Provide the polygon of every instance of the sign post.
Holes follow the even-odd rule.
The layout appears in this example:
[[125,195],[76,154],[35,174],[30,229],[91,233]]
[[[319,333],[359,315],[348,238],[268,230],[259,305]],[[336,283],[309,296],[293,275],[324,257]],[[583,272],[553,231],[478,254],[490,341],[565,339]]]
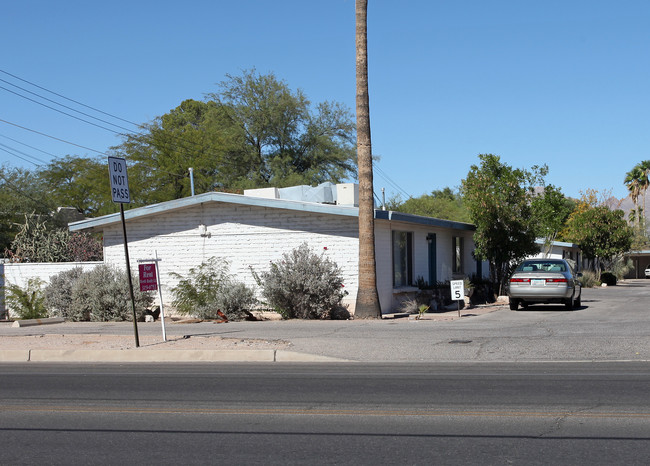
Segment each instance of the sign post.
[[452,300],[458,300],[458,314],[460,318],[460,301],[462,300],[464,301],[464,280],[451,280],[450,283]]
[[109,175],[111,186],[111,193],[113,202],[120,204],[120,212],[123,230],[125,257],[130,296],[132,305],[135,343],[135,347],[139,347],[139,341],[135,303],[129,257],[125,218],[123,204],[131,202],[128,184],[127,168],[125,159],[116,157],[108,157]]
[[162,260],[157,257],[157,251],[155,251],[155,259],[149,259],[139,260],[140,287],[141,291],[153,291],[158,290],[158,293],[160,305],[160,317],[162,328],[163,341],[166,341],[166,333],[164,317],[164,309],[162,297],[159,268],[158,263]]

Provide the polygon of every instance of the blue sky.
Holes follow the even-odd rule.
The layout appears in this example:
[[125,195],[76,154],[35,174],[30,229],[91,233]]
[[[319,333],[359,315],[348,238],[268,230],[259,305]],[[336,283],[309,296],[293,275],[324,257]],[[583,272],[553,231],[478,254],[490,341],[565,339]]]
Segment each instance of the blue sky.
[[[609,190],[619,198],[627,194],[622,182],[626,172],[641,160],[650,159],[650,41],[648,35],[650,4],[647,0],[547,0],[543,2],[505,1],[369,0],[369,75],[373,153],[381,157],[375,173],[375,192],[417,196],[446,186],[457,187],[480,153],[493,153],[512,166],[525,168],[546,163],[550,170],[547,180],[574,198],[587,189]],[[343,103],[354,111],[355,100],[354,0],[303,1],[285,0],[194,1],[23,1],[5,2],[0,16],[1,70],[131,122],[146,123],[190,98],[201,99],[229,74],[254,67],[262,73],[273,72],[293,89],[301,88],[313,103],[329,100]],[[102,152],[122,141],[117,135],[59,114],[0,88],[0,119]],[[15,155],[40,163],[65,154],[94,155],[91,151],[52,140],[0,121],[0,165],[35,167]],[[0,86],[36,98],[15,88],[11,83],[129,128],[125,123],[80,107],[0,72]]]

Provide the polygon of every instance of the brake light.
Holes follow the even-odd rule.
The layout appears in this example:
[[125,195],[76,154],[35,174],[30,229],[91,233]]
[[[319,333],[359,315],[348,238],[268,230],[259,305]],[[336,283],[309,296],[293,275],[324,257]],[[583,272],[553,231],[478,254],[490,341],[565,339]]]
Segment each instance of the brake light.
[[567,283],[567,279],[565,278],[547,278],[546,281],[548,283]]
[[512,283],[530,283],[530,279],[528,278],[511,278],[510,281]]

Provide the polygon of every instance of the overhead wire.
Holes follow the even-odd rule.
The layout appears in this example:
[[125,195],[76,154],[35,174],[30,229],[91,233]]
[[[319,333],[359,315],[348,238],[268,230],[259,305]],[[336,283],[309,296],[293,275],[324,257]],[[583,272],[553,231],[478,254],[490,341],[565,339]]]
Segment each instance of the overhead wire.
[[403,189],[395,182],[379,167],[377,162],[373,161],[373,167],[379,176],[383,178],[392,188],[400,192],[406,196],[407,200],[412,198],[412,195],[411,195]]
[[[33,164],[37,166],[37,167],[48,163],[44,161],[24,152],[12,147],[2,143],[0,143],[0,149],[23,160]],[[37,163],[24,157],[32,158],[40,163]],[[23,154],[22,155],[17,154]]]
[[80,102],[53,91],[44,87],[38,85],[25,79],[10,73],[4,70],[0,69],[0,73],[7,75],[26,83],[57,96],[81,106],[111,117],[124,122],[131,124],[135,126],[140,127],[140,125],[131,121],[125,119]]
[[[19,86],[0,78],[0,82],[3,82],[30,94],[31,94],[47,101],[63,107],[93,119],[116,127],[117,128],[122,129],[128,132],[134,132],[127,128],[89,114],[60,103]],[[22,95],[14,91],[9,90],[2,86],[0,88],[4,90],[41,105],[72,117],[78,118],[61,111],[48,106],[28,97]],[[80,120],[91,124],[93,123],[80,119]],[[108,129],[101,126],[97,125],[101,128]],[[116,132],[114,131],[109,129],[109,131]]]
[[3,137],[12,141],[30,148],[55,158],[59,156],[56,155],[51,153],[35,147],[5,135],[0,133],[0,137]]

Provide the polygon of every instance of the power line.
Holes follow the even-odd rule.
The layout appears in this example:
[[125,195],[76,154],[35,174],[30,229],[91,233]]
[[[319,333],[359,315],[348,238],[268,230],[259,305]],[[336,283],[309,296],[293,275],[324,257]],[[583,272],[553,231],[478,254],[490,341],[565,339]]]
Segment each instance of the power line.
[[0,134],[0,137],[3,137],[12,141],[30,148],[55,158],[59,156],[56,155],[51,153],[35,147],[22,142],[7,136],[3,134]]
[[22,126],[15,123],[10,122],[0,118],[0,122],[2,122],[27,131],[37,134],[68,144],[84,149],[100,154],[104,155],[109,156],[107,153],[100,151],[84,146],[53,136],[49,135],[45,133]]
[[93,110],[97,112],[111,117],[124,122],[131,124],[135,126],[140,127],[140,125],[125,119],[103,111],[91,106],[87,105],[75,100],[50,90],[44,87],[38,85],[32,82],[0,69],[0,72],[45,91],[69,101],[77,104],[89,109]]
[[116,131],[106,127],[89,121],[58,109],[16,92],[6,88],[4,86],[0,86],[0,89],[4,90],[25,99],[52,110],[70,117],[94,126],[108,131],[118,135],[122,133]]
[[413,196],[411,195],[403,189],[395,182],[379,167],[377,163],[373,161],[373,168],[377,171],[378,175],[382,177],[385,181],[395,189],[400,192],[404,194],[409,200]]
[[[78,113],[93,119],[116,127],[117,128],[122,129],[130,133],[134,132],[127,128],[96,117],[84,112],[82,112],[74,108],[60,103],[24,88],[16,85],[1,78],[0,81],[23,91],[60,106]],[[15,92],[0,86],[0,88],[26,99],[56,111],[58,110],[41,103]],[[73,116],[61,111],[60,112],[69,116]],[[91,122],[77,118],[83,121],[92,124]]]
[[[46,162],[19,150],[5,144],[0,143],[0,149],[23,160],[33,164],[40,167],[40,164],[47,164]],[[39,164],[20,156],[21,153],[24,157],[29,157],[41,163]]]

